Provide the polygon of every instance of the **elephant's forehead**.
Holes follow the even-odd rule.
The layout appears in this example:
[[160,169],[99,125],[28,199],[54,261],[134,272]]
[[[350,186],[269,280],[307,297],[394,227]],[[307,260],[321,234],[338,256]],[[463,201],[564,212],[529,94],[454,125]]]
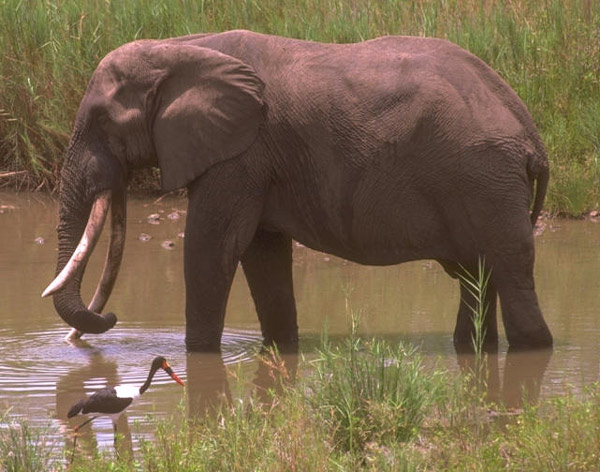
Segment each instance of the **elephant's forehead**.
[[96,79],[101,78],[100,83],[110,87],[111,82],[112,84],[124,81],[130,81],[143,76],[144,69],[150,69],[150,65],[143,60],[144,54],[149,44],[155,42],[152,40],[141,40],[126,44],[112,51],[105,56],[99,64],[94,74]]

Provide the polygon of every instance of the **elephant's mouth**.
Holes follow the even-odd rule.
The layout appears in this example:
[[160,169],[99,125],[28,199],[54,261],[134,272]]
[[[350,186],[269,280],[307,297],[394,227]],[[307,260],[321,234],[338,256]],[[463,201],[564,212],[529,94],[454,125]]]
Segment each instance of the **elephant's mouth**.
[[[68,261],[59,273],[43,292],[42,297],[53,295],[74,284],[78,287],[89,259],[101,234],[110,208],[111,216],[111,228],[109,244],[102,274],[92,299],[87,309],[94,314],[102,311],[112,291],[121,263],[125,241],[126,219],[126,211],[125,196],[123,192],[107,190],[99,194],[94,201],[84,232],[76,248]],[[68,323],[74,327],[68,337],[72,338],[81,336],[86,330],[80,329],[72,323]]]

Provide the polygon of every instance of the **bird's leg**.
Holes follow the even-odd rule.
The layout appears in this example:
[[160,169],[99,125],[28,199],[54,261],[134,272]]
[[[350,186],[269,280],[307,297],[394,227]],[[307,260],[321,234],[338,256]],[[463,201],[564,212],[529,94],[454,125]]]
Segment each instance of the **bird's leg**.
[[119,441],[117,429],[117,422],[113,421],[114,442],[114,446],[115,450],[116,458],[120,460],[121,456],[118,445]]
[[74,428],[74,438],[73,449],[71,457],[71,464],[73,463],[76,449],[77,439],[77,434],[79,430],[82,427],[89,423],[97,417],[93,416],[81,424],[79,425]]
[[76,433],[84,426],[89,423],[93,420],[97,418],[97,416],[93,416],[78,426],[75,427],[74,430]]
[[70,465],[72,465],[74,461],[75,452],[76,450],[77,436],[75,433],[73,447],[70,463]]

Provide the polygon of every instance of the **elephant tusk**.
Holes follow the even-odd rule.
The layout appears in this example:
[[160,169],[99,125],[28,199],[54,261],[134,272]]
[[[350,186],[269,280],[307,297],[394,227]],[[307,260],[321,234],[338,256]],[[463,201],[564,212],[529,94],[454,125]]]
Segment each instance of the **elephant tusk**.
[[49,284],[42,294],[42,297],[46,297],[55,293],[64,287],[86,264],[101,233],[108,211],[109,206],[111,199],[111,191],[104,191],[96,199],[94,203],[85,229],[82,237],[77,247],[69,260],[58,276]]
[[[124,250],[126,229],[126,212],[125,195],[120,192],[118,196],[113,194],[111,206],[111,230],[109,244],[102,274],[92,300],[88,306],[88,310],[98,313],[102,311],[111,293],[119,271]],[[68,341],[80,339],[84,333],[72,327],[65,339]]]
[[98,313],[102,311],[111,293],[119,271],[124,250],[126,227],[126,210],[125,197],[124,193],[120,192],[117,194],[113,194],[111,209],[111,229],[109,245],[101,278],[99,282],[91,302],[88,307],[89,310]]
[[72,328],[65,338],[64,338],[67,342],[75,340],[80,339],[84,333],[80,331],[75,328]]

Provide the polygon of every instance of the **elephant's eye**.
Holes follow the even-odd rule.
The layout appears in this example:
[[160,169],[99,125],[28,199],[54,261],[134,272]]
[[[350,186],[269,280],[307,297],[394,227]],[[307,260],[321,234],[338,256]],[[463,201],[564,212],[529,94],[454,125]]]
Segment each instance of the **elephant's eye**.
[[97,121],[103,129],[108,131],[110,127],[111,123],[111,121],[108,115],[105,111],[102,111],[97,113],[96,118]]
[[117,137],[113,135],[108,135],[107,140],[109,148],[113,155],[118,156],[124,156],[125,152],[125,146],[123,142]]

